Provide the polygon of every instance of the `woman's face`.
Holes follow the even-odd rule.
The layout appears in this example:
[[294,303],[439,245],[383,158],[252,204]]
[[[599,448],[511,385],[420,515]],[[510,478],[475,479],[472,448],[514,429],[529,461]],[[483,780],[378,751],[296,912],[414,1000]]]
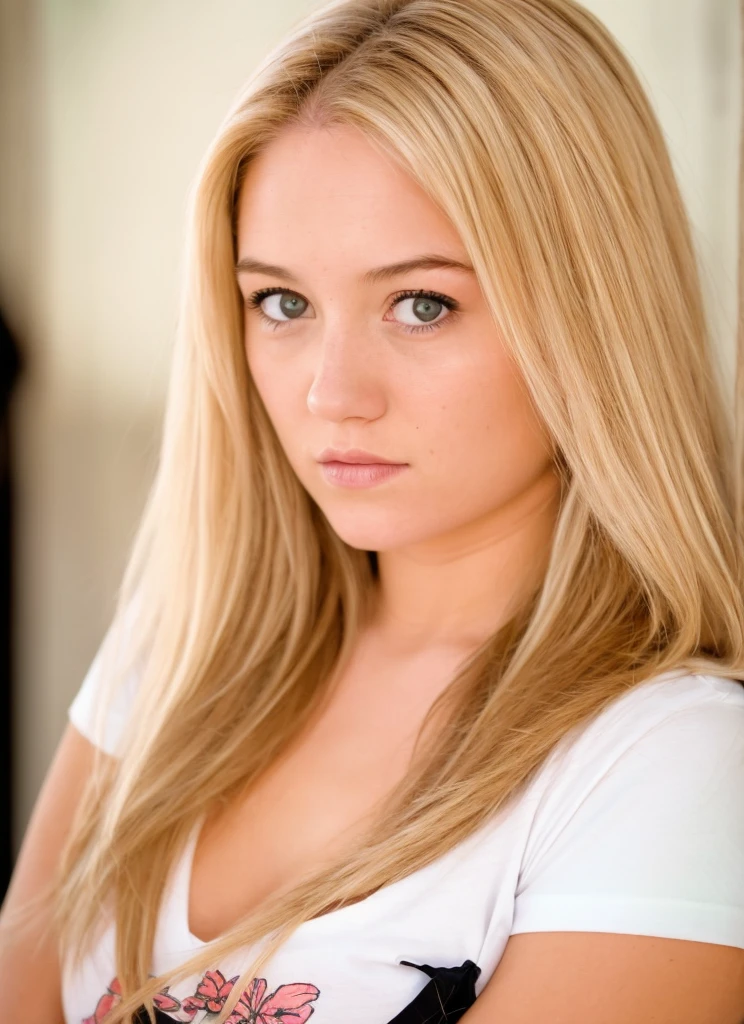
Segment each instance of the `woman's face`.
[[[457,232],[415,181],[354,128],[288,130],[251,163],[238,201],[238,264],[259,261],[275,269],[238,269],[237,279],[245,301],[245,349],[250,372],[292,468],[340,537],[354,548],[381,551],[429,542],[498,520],[501,511],[551,471],[548,441],[513,362],[508,357]],[[318,458],[327,446],[343,451],[357,447],[405,467],[368,486],[343,486],[333,468],[324,470]],[[466,267],[430,266],[392,272],[379,269],[427,256],[450,260]]]

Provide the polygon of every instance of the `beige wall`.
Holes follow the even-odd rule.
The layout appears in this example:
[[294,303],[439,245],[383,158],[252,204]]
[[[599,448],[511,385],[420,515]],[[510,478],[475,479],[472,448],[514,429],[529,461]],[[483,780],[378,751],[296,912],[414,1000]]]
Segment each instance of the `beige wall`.
[[153,472],[176,313],[177,285],[186,194],[206,147],[245,75],[295,20],[309,9],[308,0],[282,0],[281,4],[189,0],[0,0],[1,73],[14,92],[0,109],[0,145],[15,158],[0,167],[0,299],[29,353],[29,369],[15,397],[18,531],[17,558],[18,798],[16,843],[65,722],[66,709],[98,645],[112,609],[114,593]]
[[[113,595],[153,471],[176,313],[177,288],[186,193],[203,152],[240,83],[261,56],[303,12],[317,5],[310,0],[282,0],[270,6],[253,0],[97,0],[1,0],[0,5],[0,136],[4,152],[14,155],[0,164],[0,298],[29,350],[31,366],[15,400],[18,489],[18,666],[19,806],[15,832],[19,837],[65,719],[65,711],[96,649],[112,609]],[[632,56],[660,112],[696,229],[712,319],[724,364],[733,358],[738,71],[737,0],[593,0],[587,5],[603,18]]]

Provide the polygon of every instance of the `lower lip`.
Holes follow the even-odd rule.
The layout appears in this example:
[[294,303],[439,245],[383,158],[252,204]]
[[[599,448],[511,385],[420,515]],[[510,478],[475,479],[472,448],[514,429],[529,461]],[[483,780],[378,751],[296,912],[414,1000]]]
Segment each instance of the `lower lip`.
[[361,488],[370,487],[390,479],[399,474],[409,466],[405,464],[353,464],[336,461],[320,463],[324,477],[328,482],[342,487]]

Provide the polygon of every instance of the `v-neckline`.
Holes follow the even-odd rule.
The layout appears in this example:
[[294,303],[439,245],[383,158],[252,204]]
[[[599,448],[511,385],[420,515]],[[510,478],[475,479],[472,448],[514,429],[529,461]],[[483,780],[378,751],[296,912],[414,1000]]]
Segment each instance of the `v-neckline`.
[[[201,949],[218,940],[220,935],[208,941],[202,940],[191,931],[189,922],[191,882],[196,848],[201,831],[207,817],[205,812],[195,823],[185,845],[169,894],[169,906],[177,927],[179,941],[185,941],[190,949]],[[408,880],[411,876],[385,886],[361,900],[315,917],[301,923],[295,933],[306,930],[325,930],[329,924],[334,925],[339,915],[351,916],[368,911],[371,900],[389,892],[393,888]],[[417,877],[420,872],[439,864],[439,860],[414,873]]]
[[[221,935],[207,941],[201,939],[191,931],[189,921],[191,885],[196,848],[201,831],[208,814],[204,813],[195,823],[185,845],[180,862],[177,867],[173,884],[170,893],[170,905],[177,924],[179,940],[184,939],[190,949],[201,949],[220,939]],[[313,927],[322,929],[330,918],[334,924],[338,915],[363,907],[375,896],[391,887],[386,886],[363,899],[303,922],[296,931]]]
[[[439,873],[448,871],[451,862],[458,860],[465,855],[472,845],[479,843],[494,826],[496,821],[488,821],[463,841],[433,861],[400,879],[385,885],[362,899],[302,922],[292,935],[303,935],[307,932],[326,932],[335,928],[339,918],[346,918],[352,923],[359,917],[369,917],[372,910],[380,914],[391,899],[396,898],[401,886],[407,886],[425,879],[424,891],[428,891],[432,881]],[[167,892],[165,910],[167,917],[173,924],[179,947],[191,951],[202,949],[217,941],[222,936],[206,941],[201,939],[192,932],[189,925],[190,895],[192,871],[196,848],[201,829],[207,817],[206,811],[195,823],[187,839]]]

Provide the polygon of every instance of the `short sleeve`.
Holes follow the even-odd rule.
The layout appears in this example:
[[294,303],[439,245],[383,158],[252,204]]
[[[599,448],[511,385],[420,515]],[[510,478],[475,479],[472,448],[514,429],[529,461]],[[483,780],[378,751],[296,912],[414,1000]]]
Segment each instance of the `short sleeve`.
[[538,834],[543,827],[549,835],[534,845],[539,851],[524,868],[516,890],[512,934],[540,931],[600,931],[676,938],[744,948],[744,690],[732,683],[729,694],[712,693],[692,706],[674,710],[647,729],[614,759],[597,758],[595,764],[579,766],[573,793],[570,784],[561,795],[562,813],[553,807],[543,823],[534,822]]
[[[119,686],[114,689],[109,699],[108,689],[105,685],[105,669],[108,663],[107,650],[113,639],[112,627],[109,628],[81,684],[67,711],[68,719],[84,737],[107,753],[119,757],[121,740],[136,694],[141,674],[141,664],[135,663],[129,668]],[[119,649],[125,657],[135,624],[134,606],[125,617],[122,645]]]

